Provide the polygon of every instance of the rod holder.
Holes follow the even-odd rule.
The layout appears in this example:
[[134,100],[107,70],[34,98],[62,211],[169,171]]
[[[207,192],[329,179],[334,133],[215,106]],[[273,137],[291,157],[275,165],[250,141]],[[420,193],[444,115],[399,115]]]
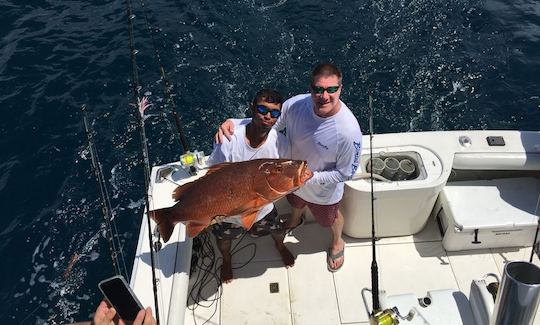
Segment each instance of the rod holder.
[[373,173],[376,174],[380,175],[382,174],[385,167],[384,161],[382,159],[375,157],[372,160],[368,161],[368,164],[366,169],[368,173],[371,172],[371,168],[373,167]]
[[398,180],[405,180],[409,179],[416,169],[414,164],[411,160],[407,159],[402,159],[399,163],[399,167],[397,173],[396,171],[395,179]]
[[384,163],[385,167],[382,173],[382,176],[388,179],[392,180],[396,172],[398,171],[399,167],[399,161],[395,158],[391,157],[387,157],[389,158],[384,159]]
[[508,325],[512,324],[529,325],[533,324],[538,305],[540,301],[540,268],[532,263],[520,261],[510,262],[505,265],[503,276],[495,304],[493,316],[491,318],[490,325]]

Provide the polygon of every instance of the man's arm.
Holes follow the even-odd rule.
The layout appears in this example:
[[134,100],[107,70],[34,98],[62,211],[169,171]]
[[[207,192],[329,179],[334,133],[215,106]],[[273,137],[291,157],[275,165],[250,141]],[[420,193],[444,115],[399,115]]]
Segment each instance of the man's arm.
[[[120,325],[126,325],[126,322],[119,318],[116,311],[114,307],[110,306],[107,302],[103,300],[100,304],[96,310],[94,317],[92,321],[68,324],[66,325],[107,325],[111,324]],[[132,324],[135,325],[156,325],[156,321],[153,316],[151,308],[147,307],[146,309],[141,309],[137,315],[136,318]]]
[[233,159],[231,159],[232,145],[233,137],[231,134],[231,140],[224,139],[223,143],[214,144],[214,148],[207,161],[207,165],[210,166],[225,162],[229,162]]
[[219,144],[223,143],[225,138],[229,140],[230,141],[232,140],[232,136],[234,133],[234,129],[236,126],[249,124],[251,122],[251,118],[246,118],[244,119],[228,119],[220,125],[220,126],[214,137],[214,143]]
[[352,179],[360,163],[360,154],[362,145],[361,140],[362,139],[361,134],[357,137],[348,134],[338,148],[337,157],[336,168],[331,170],[314,172],[314,176],[305,183],[309,184],[317,184],[321,185],[331,183],[337,183],[346,181]]
[[277,135],[277,142],[278,152],[279,158],[287,158],[285,159],[291,158],[291,146],[288,138],[284,135],[276,131]]

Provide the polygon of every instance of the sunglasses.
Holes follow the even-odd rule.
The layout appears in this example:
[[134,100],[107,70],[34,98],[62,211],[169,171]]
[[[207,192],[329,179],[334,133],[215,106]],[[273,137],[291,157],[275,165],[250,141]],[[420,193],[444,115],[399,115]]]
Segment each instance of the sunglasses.
[[322,94],[326,91],[330,94],[334,93],[338,91],[340,86],[332,86],[325,88],[324,87],[312,86],[312,89],[314,93],[318,94]]
[[256,108],[258,112],[259,113],[264,116],[265,115],[270,112],[270,116],[273,118],[277,118],[281,115],[281,111],[276,109],[270,109],[265,106],[261,105],[257,105]]

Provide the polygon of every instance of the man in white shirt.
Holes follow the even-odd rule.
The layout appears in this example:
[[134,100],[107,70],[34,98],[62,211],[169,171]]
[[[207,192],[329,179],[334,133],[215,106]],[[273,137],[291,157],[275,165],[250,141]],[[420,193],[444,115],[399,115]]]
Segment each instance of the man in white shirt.
[[[224,140],[222,144],[217,144],[209,158],[208,164],[212,165],[225,162],[237,162],[262,158],[277,158],[290,156],[290,148],[288,139],[282,134],[272,128],[281,114],[281,109],[283,98],[279,93],[273,90],[264,89],[258,92],[250,107],[253,118],[249,124],[237,127],[234,134],[229,140]],[[258,213],[257,220],[248,233],[255,237],[271,234],[277,248],[286,267],[294,266],[294,257],[286,247],[283,242],[289,221],[279,217],[272,202],[262,208]],[[232,240],[238,238],[246,232],[242,226],[238,216],[232,216],[212,226],[212,232],[216,236],[217,244],[223,258],[223,263],[221,267],[221,280],[225,283],[232,281],[233,276],[231,262],[231,255],[230,251]]]
[[[340,99],[342,88],[342,73],[334,64],[323,63],[316,66],[311,75],[310,94],[297,95],[287,100],[283,105],[282,114],[274,126],[278,130],[286,129],[291,145],[291,159],[306,160],[310,169],[314,171],[314,176],[301,188],[293,194],[289,194],[287,198],[292,207],[291,225],[300,224],[302,214],[307,206],[321,226],[331,228],[332,242],[327,253],[328,271],[335,272],[343,265],[345,243],[342,238],[344,219],[338,208],[343,195],[344,181],[352,179],[359,165],[362,134],[356,117]],[[218,135],[220,139],[231,136],[234,126],[233,121],[227,121],[220,128]]]

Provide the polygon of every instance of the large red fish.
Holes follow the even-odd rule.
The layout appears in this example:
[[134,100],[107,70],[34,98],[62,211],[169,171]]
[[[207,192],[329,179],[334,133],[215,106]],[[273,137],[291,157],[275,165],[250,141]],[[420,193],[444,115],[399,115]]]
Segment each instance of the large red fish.
[[181,222],[186,224],[188,236],[194,237],[212,223],[214,218],[241,215],[243,226],[247,229],[251,228],[261,207],[280,198],[302,186],[313,174],[305,161],[280,159],[259,159],[233,163],[224,163],[213,166],[209,169],[206,175],[193,182],[187,183],[175,189],[171,197],[177,202],[173,207],[151,211],[150,214],[158,225],[160,233],[166,243],[172,234],[175,224]]

